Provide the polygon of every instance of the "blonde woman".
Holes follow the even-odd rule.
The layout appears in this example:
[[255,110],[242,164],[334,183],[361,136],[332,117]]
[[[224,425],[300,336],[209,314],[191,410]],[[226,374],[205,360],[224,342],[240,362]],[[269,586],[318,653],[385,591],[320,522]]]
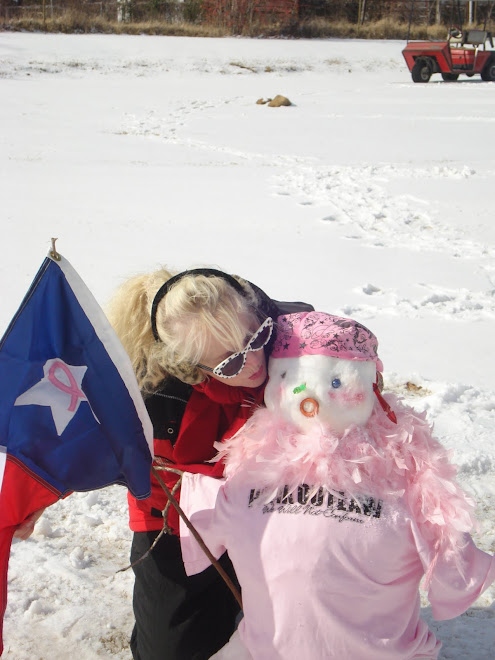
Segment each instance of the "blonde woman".
[[[277,303],[256,286],[238,277],[214,269],[196,269],[173,275],[163,270],[133,278],[120,288],[109,307],[109,317],[130,357],[154,427],[154,449],[156,461],[173,465],[181,470],[219,476],[223,466],[207,462],[215,455],[214,443],[232,436],[262,402],[267,360],[275,335],[273,321],[278,315],[295,311],[310,311],[312,307],[303,303]],[[226,643],[234,630],[239,608],[234,598],[213,567],[196,576],[185,576],[180,550],[177,513],[171,508],[165,515],[169,533],[161,537],[151,553],[134,567],[135,581],[133,601],[135,624],[131,639],[133,660],[206,660]],[[130,526],[134,533],[130,561],[135,562],[147,552],[163,527],[166,496],[153,476],[151,498],[139,501],[129,496]],[[166,484],[173,489],[178,477],[163,471]],[[228,558],[223,557],[224,568],[233,574]]]

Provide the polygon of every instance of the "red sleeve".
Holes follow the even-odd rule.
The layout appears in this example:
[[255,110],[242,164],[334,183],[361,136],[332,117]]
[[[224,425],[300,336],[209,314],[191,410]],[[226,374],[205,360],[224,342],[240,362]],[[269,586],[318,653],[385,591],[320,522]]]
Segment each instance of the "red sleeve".
[[21,523],[30,515],[36,511],[52,504],[59,499],[60,494],[32,473],[23,468],[13,459],[7,456],[3,478],[0,491],[0,510],[1,514],[0,531],[0,655],[2,654],[3,646],[2,638],[3,620],[7,602],[7,574],[11,543],[16,526]]

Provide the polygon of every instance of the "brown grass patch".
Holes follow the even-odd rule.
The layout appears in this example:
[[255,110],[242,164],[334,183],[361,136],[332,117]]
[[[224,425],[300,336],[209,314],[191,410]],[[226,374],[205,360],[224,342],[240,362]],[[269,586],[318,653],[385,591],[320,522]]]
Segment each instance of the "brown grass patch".
[[[90,33],[139,34],[200,37],[220,37],[238,34],[251,37],[333,38],[388,39],[406,40],[408,32],[408,25],[388,18],[360,25],[341,20],[334,20],[323,18],[306,18],[299,20],[282,21],[268,18],[262,22],[256,20],[237,22],[237,29],[231,25],[216,25],[208,22],[201,18],[200,10],[192,11],[194,0],[190,0],[184,4],[182,19],[180,13],[172,20],[155,17],[144,20],[119,22],[108,16],[102,15],[89,15],[80,10],[73,9],[59,10],[58,14],[43,19],[41,8],[26,10],[16,16],[0,19],[0,29],[70,33]],[[410,39],[444,39],[448,29],[443,25],[434,25],[426,26],[416,25],[411,27]],[[192,20],[187,20],[190,12]]]

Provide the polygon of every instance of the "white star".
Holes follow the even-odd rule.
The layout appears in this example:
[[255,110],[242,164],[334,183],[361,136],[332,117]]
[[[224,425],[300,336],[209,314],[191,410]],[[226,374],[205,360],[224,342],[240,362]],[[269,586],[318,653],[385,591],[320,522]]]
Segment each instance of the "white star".
[[57,358],[47,360],[43,368],[44,378],[17,398],[14,405],[18,406],[27,405],[37,405],[50,406],[57,433],[60,436],[78,410],[81,401],[88,401],[81,387],[87,366],[72,366]]

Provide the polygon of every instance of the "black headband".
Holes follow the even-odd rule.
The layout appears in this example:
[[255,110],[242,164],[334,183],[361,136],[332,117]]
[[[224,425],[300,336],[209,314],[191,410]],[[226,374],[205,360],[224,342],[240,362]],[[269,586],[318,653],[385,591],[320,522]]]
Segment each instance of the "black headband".
[[153,335],[156,341],[160,341],[156,325],[156,316],[158,305],[174,284],[184,277],[190,275],[203,275],[207,277],[220,277],[230,284],[241,296],[246,297],[247,293],[239,282],[229,274],[215,269],[199,268],[181,272],[172,277],[163,284],[157,292],[152,303],[151,314],[151,324]]

